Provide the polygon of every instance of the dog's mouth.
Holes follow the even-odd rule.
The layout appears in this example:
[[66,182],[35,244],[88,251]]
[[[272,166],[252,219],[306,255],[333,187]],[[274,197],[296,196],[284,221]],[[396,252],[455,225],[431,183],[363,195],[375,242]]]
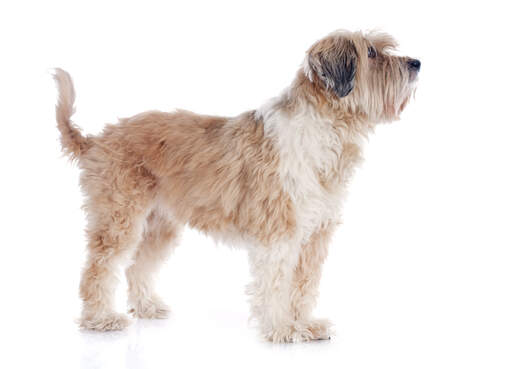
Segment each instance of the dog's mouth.
[[411,71],[409,74],[409,84],[411,84],[415,85],[417,83],[418,79],[418,77],[419,73],[416,71]]

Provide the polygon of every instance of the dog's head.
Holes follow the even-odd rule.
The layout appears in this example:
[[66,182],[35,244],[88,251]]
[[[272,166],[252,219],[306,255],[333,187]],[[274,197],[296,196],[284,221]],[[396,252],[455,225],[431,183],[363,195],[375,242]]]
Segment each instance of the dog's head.
[[417,78],[420,67],[420,61],[409,57],[396,56],[391,53],[398,45],[392,37],[386,34],[373,32],[367,34],[342,31],[337,31],[318,41],[308,50],[304,64],[304,72],[307,77],[333,106],[341,106],[354,112],[363,113],[370,121],[390,121],[396,119],[404,108],[415,88]]

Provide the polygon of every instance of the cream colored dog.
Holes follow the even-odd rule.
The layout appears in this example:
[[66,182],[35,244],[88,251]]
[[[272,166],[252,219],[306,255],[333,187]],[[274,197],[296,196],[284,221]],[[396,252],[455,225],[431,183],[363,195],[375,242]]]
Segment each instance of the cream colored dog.
[[81,170],[81,187],[86,197],[88,258],[81,280],[80,292],[83,303],[81,326],[88,329],[103,330],[123,329],[131,322],[128,317],[112,310],[117,269],[124,263],[129,287],[130,313],[139,318],[165,318],[169,310],[153,290],[153,280],[161,264],[177,245],[181,229],[187,225],[226,242],[243,242],[248,250],[253,280],[248,289],[253,317],[257,319],[263,336],[274,342],[293,342],[329,338],[330,323],[312,318],[323,261],[327,254],[327,246],[338,221],[342,200],[355,166],[361,159],[361,143],[378,122],[396,120],[413,92],[420,65],[419,60],[391,55],[389,51],[397,45],[387,34],[338,31],[317,42],[308,50],[303,63],[290,87],[259,109],[230,118],[199,115],[185,111],[168,112],[149,111],[107,126],[100,136],[83,136],[70,119],[73,113],[74,89],[69,74],[57,68],[55,75],[60,94],[56,112],[64,152],[77,161]]

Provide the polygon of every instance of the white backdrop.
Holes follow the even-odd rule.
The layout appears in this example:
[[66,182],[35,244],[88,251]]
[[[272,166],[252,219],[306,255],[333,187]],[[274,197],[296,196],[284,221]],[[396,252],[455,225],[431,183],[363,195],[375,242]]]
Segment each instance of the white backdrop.
[[[2,236],[0,250],[1,329],[2,345],[0,367],[91,368],[240,367],[409,368],[511,368],[512,364],[512,281],[511,192],[512,124],[510,116],[511,57],[509,15],[502,2],[362,1],[292,1],[82,2],[49,0],[2,2],[0,9],[1,206]],[[344,212],[344,224],[337,232],[325,267],[317,315],[330,318],[336,325],[337,335],[329,342],[292,345],[272,345],[260,341],[255,330],[247,327],[248,309],[243,289],[249,278],[245,252],[217,246],[197,233],[187,230],[181,245],[162,272],[159,289],[174,311],[168,321],[138,321],[127,332],[100,334],[79,332],[73,320],[79,315],[78,282],[85,249],[78,170],[61,157],[54,117],[55,89],[48,70],[58,65],[73,74],[77,91],[77,113],[73,119],[88,133],[98,133],[104,124],[145,110],[182,108],[209,114],[234,115],[257,106],[282,90],[292,79],[308,46],[320,37],[335,29],[384,29],[400,40],[400,52],[422,60],[418,92],[399,122],[379,127],[367,146],[364,165],[357,171]],[[124,286],[119,296],[120,308],[124,308]]]

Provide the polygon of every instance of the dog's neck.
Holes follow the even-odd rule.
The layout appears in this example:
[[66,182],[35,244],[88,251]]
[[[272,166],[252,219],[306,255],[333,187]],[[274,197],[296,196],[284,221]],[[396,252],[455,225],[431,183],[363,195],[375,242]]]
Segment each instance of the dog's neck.
[[332,129],[340,132],[344,138],[344,141],[351,143],[357,142],[358,143],[367,138],[374,130],[376,122],[370,120],[367,114],[358,107],[351,104],[348,99],[341,99],[328,93],[317,83],[315,83],[309,79],[301,68],[297,74],[291,85],[281,93],[281,95],[270,100],[259,109],[257,111],[257,116],[261,118],[265,121],[278,112],[286,116],[289,120],[300,119],[306,119],[305,114],[310,115],[309,119],[313,125],[318,121],[330,122]]

